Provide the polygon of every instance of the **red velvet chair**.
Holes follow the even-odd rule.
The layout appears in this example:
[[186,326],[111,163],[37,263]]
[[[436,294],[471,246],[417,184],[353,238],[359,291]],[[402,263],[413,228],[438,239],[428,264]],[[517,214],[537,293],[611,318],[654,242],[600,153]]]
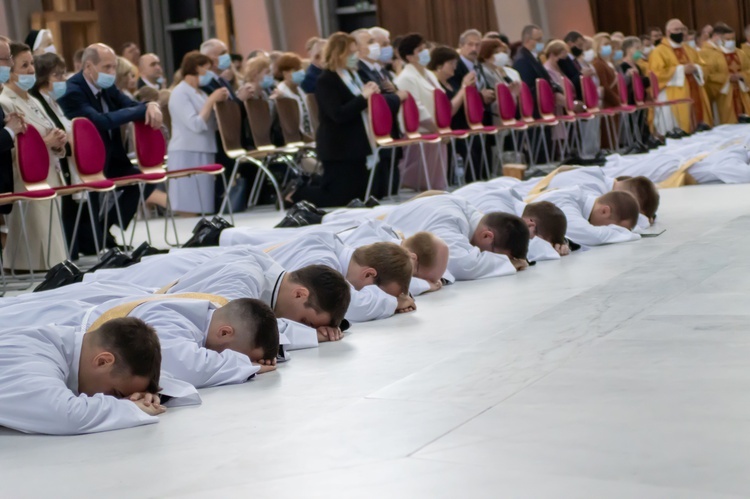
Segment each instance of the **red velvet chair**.
[[694,113],[692,112],[692,108],[695,104],[692,98],[677,99],[660,101],[658,99],[662,89],[660,88],[658,78],[654,72],[650,70],[649,75],[650,88],[653,101],[658,103],[663,114],[664,112],[664,107],[669,107],[671,112],[671,107],[678,105],[687,105],[691,106],[691,110],[690,116],[691,120],[691,130],[695,129],[696,124],[694,122]]
[[[492,166],[487,158],[486,143],[486,135],[496,135],[501,129],[495,126],[487,126],[483,124],[484,112],[484,102],[481,94],[475,85],[465,86],[464,99],[464,107],[466,119],[469,126],[470,135],[467,146],[468,151],[472,151],[472,143],[475,136],[479,137],[481,143],[482,153],[482,164],[479,169],[484,165],[487,178],[491,178],[491,170]],[[473,171],[473,162],[469,162],[475,179],[477,179],[476,172]]]
[[[0,205],[14,204],[21,219],[23,241],[26,247],[28,267],[30,271],[29,276],[33,282],[34,276],[30,244],[26,222],[26,210],[29,203],[51,200],[55,200],[57,196],[55,190],[51,188],[47,182],[49,171],[49,155],[46,144],[37,130],[31,125],[27,125],[27,131],[16,136],[16,150],[18,166],[22,184],[23,191],[19,190],[15,192],[0,194]],[[59,206],[55,203],[59,217],[60,211]],[[3,273],[2,278],[5,290],[5,277]],[[12,265],[11,270],[15,275],[15,269]],[[50,223],[52,214],[50,213]]]
[[600,117],[604,120],[606,132],[609,138],[609,143],[613,145],[617,144],[612,129],[610,119],[613,119],[616,113],[613,111],[599,108],[599,97],[596,83],[591,76],[582,76],[580,81],[583,95],[584,103],[588,113],[590,113],[596,117]]
[[[498,109],[501,124],[503,128],[509,130],[516,155],[518,156],[519,150],[518,142],[516,136],[516,132],[526,132],[524,137],[529,151],[531,151],[530,138],[528,132],[528,124],[525,122],[516,118],[518,109],[517,102],[508,85],[504,83],[497,84],[496,90]],[[529,153],[530,163],[533,164],[533,159]],[[522,145],[524,141],[522,138]]]
[[[453,171],[455,176],[457,165],[456,139],[466,140],[470,135],[469,130],[452,130],[451,125],[453,115],[452,108],[452,104],[450,100],[442,89],[434,89],[435,122],[439,135],[444,139],[448,139],[451,147],[453,162]],[[471,162],[470,154],[468,160]]]
[[[529,126],[542,128],[558,126],[559,121],[555,118],[554,111],[554,94],[544,96],[545,103],[542,102],[542,97],[537,93],[537,98],[539,109],[544,109],[545,113],[538,119],[534,119],[534,99],[528,86],[525,82],[521,82],[521,88],[519,97],[521,120]],[[543,147],[547,164],[551,163],[552,159],[546,139],[545,134],[540,132],[537,136],[539,141],[530,153],[530,157],[535,157],[540,147]],[[532,146],[534,141],[532,139]]]
[[[576,119],[574,115],[567,112],[567,107],[563,105],[563,112],[558,113],[556,99],[554,92],[550,84],[545,80],[540,78],[536,80],[537,101],[537,105],[540,116],[545,120],[553,119],[563,124],[565,134],[562,141],[556,141],[555,143],[559,142],[560,155],[561,159],[565,158],[570,145],[569,137],[576,135],[571,133],[571,127],[575,133],[575,128]],[[563,92],[567,105],[567,95]],[[553,156],[554,154],[554,145],[553,147]]]
[[[621,103],[619,107],[611,109],[620,113],[621,121],[621,131],[622,129],[622,122],[625,121],[628,126],[624,128],[626,135],[626,139],[632,147],[636,139],[634,135],[639,134],[638,127],[634,125],[631,119],[633,114],[637,112],[638,108],[634,105],[629,105],[629,96],[627,82],[625,76],[621,73],[617,71],[617,83],[618,91]],[[639,77],[631,78],[632,79],[636,79]]]

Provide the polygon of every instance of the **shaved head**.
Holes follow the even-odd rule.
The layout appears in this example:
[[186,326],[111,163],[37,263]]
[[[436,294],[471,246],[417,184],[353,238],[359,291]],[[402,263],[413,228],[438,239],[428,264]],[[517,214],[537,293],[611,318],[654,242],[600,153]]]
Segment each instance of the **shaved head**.
[[675,18],[668,21],[665,28],[666,33],[673,33],[683,31],[685,28],[685,26],[680,19]]

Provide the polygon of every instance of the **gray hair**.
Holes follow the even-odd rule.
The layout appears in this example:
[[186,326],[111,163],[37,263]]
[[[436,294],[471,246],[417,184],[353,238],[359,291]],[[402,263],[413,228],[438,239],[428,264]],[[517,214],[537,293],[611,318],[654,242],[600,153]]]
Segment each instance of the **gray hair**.
[[622,49],[625,54],[628,50],[634,46],[638,45],[642,42],[641,41],[639,37],[632,36],[628,36],[623,40],[622,45]]
[[91,61],[94,65],[99,63],[101,59],[100,54],[100,50],[108,50],[115,54],[114,50],[109,46],[102,43],[97,43],[87,46],[81,58],[81,63],[84,67],[88,61]]
[[388,39],[390,39],[390,32],[387,30],[381,27],[376,27],[369,28],[369,32],[373,37],[382,36]]
[[524,42],[528,40],[532,37],[533,32],[536,30],[542,30],[536,25],[531,24],[533,25],[527,25],[523,28],[521,36],[522,40],[522,42]]
[[481,39],[482,35],[480,31],[476,29],[470,29],[465,31],[460,35],[459,40],[459,46],[463,46],[466,42],[467,38],[470,36],[476,36]]
[[201,44],[199,49],[201,54],[205,55],[213,49],[218,47],[225,46],[224,42],[216,38],[212,38],[205,41]]

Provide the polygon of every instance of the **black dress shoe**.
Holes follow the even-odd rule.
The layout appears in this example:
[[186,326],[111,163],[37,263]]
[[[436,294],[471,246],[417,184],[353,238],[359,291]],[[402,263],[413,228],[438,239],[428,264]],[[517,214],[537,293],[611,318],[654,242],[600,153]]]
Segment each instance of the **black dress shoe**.
[[679,139],[683,136],[674,131],[669,131],[665,133],[665,137],[671,139]]
[[371,208],[373,208],[380,205],[380,203],[375,197],[371,196],[365,201],[365,206]]
[[134,263],[140,262],[143,257],[152,255],[161,254],[165,254],[169,252],[169,250],[160,250],[151,246],[148,242],[144,242],[137,248],[132,252],[130,256]]
[[365,202],[357,198],[352,200],[346,205],[346,208],[363,208],[367,207]]
[[294,205],[292,208],[296,208],[315,213],[321,216],[325,216],[328,212],[319,208],[314,204],[306,200],[302,200]]
[[83,274],[77,266],[70,261],[66,260],[52,267],[47,273],[44,279],[32,292],[39,292],[59,288],[77,282],[81,282],[83,278]]
[[708,124],[704,123],[699,123],[696,127],[695,132],[701,132],[711,130],[711,128]]
[[305,220],[297,214],[288,214],[273,228],[291,228],[302,227],[310,224]]
[[213,225],[222,229],[229,228],[233,228],[234,226],[225,219],[217,215],[212,218],[211,222]]
[[225,229],[206,221],[202,220],[202,222],[206,222],[200,228],[196,227],[197,231],[193,235],[182,247],[184,248],[199,247],[218,246],[221,232]]
[[738,118],[738,123],[745,124],[750,123],[750,116],[746,115],[739,115]]

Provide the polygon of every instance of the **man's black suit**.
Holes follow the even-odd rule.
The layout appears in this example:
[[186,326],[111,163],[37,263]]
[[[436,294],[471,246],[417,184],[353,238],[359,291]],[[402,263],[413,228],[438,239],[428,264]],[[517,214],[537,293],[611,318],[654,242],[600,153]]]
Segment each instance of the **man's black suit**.
[[[0,193],[8,193],[13,192],[14,188],[13,175],[13,169],[12,150],[14,146],[14,140],[9,132],[4,128],[5,118],[5,114],[2,108],[0,108],[0,136]],[[11,212],[12,204],[0,205],[0,214],[7,214]]]
[[558,61],[558,65],[561,71],[571,82],[575,86],[576,94],[576,100],[582,101],[582,91],[580,81],[581,72],[580,71],[580,66],[576,60],[566,57]]

